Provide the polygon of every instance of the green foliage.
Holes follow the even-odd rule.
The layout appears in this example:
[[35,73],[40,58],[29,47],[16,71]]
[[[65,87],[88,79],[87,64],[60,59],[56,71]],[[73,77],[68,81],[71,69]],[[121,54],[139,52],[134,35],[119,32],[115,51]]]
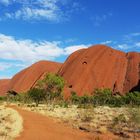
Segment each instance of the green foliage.
[[36,103],[36,105],[37,107],[40,102],[45,100],[45,95],[44,90],[37,88],[32,88],[34,89],[30,89],[28,92],[28,95],[29,99],[30,99]]
[[109,103],[112,96],[112,93],[110,89],[97,89],[94,91],[94,95],[92,96],[94,96],[93,100],[93,104],[98,105],[104,105],[108,104],[108,101]]
[[5,96],[0,96],[0,101],[2,101],[6,99]]
[[52,92],[56,92],[61,93],[64,87],[65,81],[64,83],[64,79],[60,76],[52,73],[50,73],[46,75],[44,79],[38,82],[38,86],[41,88],[46,88],[46,90],[52,93]]
[[60,101],[58,105],[61,107],[68,108],[69,103],[66,101],[61,101],[61,103]]
[[135,106],[140,106],[140,92],[129,92],[131,93],[127,93],[125,97],[124,95],[122,98],[124,104],[128,104],[133,106],[137,105]]
[[140,105],[140,92],[132,92],[127,94],[123,96],[117,95],[113,95],[113,94],[110,89],[96,89],[92,94],[92,96],[86,96],[88,95],[80,96],[80,97],[74,92],[71,93],[71,97],[70,99],[73,104],[78,104],[79,106],[83,106],[91,104],[95,106],[103,106],[105,105],[113,107],[120,107],[125,105],[138,106]]
[[71,95],[70,99],[73,104],[75,104],[79,103],[79,96],[77,96],[76,92],[72,91],[71,94]]
[[37,86],[39,89],[43,89],[46,95],[46,99],[49,100],[55,99],[58,98],[62,98],[62,95],[61,94],[63,90],[65,83],[64,79],[60,76],[52,73],[50,73],[46,75],[44,79],[39,81],[37,85]]
[[84,96],[79,96],[75,93],[77,92],[72,91],[71,94],[70,101],[73,105],[74,104],[78,105],[79,108],[84,108],[89,107],[92,103],[92,102],[93,97],[92,96],[88,96],[86,93]]
[[46,75],[44,79],[40,80],[35,87],[35,88],[30,89],[27,93],[25,93],[19,94],[14,91],[9,91],[9,93],[6,98],[7,101],[12,102],[19,102],[28,103],[35,102],[37,106],[40,102],[51,101],[55,101],[56,99],[61,100],[63,99],[62,93],[64,86],[65,83],[63,78],[61,76],[54,74],[50,73]]

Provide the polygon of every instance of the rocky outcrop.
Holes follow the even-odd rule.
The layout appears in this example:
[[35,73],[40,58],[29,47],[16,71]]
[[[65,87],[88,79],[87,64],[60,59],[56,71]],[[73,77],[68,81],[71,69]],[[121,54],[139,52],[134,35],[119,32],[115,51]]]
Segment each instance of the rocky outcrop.
[[60,63],[53,62],[47,61],[40,61],[23,70],[15,75],[11,80],[9,84],[9,89],[7,90],[12,91],[14,91],[18,93],[26,92],[27,91],[31,88],[35,86],[36,82],[40,79],[46,74],[50,72],[53,73],[57,73],[60,68],[62,64]]
[[54,62],[46,61],[42,61],[38,62],[16,74],[11,80],[0,80],[0,94],[3,95],[5,94],[7,90],[14,91],[18,93],[25,92],[31,88],[35,86],[36,82],[44,76],[48,72],[56,73],[65,78],[66,84],[64,91],[66,97],[70,95],[71,91],[75,91],[79,96],[86,94],[92,94],[93,91],[98,88],[109,88],[115,93],[120,92],[118,93],[124,94],[130,91],[140,91],[140,54],[135,52],[126,53],[116,50],[104,45],[96,45],[86,49],[82,49],[75,52],[68,57],[64,64]]
[[82,49],[77,51],[70,55],[59,71],[59,75],[63,76],[67,83],[65,89],[67,96],[71,91],[75,91],[78,95],[90,94],[97,88],[110,88],[114,93],[119,92],[122,94],[135,89],[140,89],[139,81],[140,79],[140,54],[135,52],[125,53],[111,48],[104,45],[96,45],[86,49]]
[[8,89],[9,84],[10,80],[11,79],[1,79],[0,82],[0,96],[1,96],[5,95]]

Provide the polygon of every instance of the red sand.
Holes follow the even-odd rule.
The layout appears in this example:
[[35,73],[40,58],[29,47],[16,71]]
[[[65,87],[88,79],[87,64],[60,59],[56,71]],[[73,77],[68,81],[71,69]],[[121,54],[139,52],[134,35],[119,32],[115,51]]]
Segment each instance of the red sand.
[[62,124],[57,123],[52,119],[45,116],[43,116],[39,114],[27,111],[22,110],[18,108],[13,108],[15,109],[20,113],[24,120],[24,130],[21,134],[16,140],[91,140],[92,136],[91,136],[87,133],[81,132],[67,127]]
[[108,133],[104,134],[100,134],[84,132],[79,130],[74,129],[68,126],[66,126],[66,124],[59,123],[55,121],[55,120],[37,113],[32,112],[20,109],[20,108],[13,106],[12,107],[10,107],[16,110],[17,110],[22,117],[23,119],[23,129],[24,129],[21,133],[19,137],[16,138],[16,140],[96,140],[99,138],[102,140],[113,140],[118,137],[113,135],[113,134]]

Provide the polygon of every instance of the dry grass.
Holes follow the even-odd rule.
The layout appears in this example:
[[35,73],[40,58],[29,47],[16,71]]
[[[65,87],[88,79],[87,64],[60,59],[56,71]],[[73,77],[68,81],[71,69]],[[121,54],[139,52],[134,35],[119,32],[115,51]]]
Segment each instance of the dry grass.
[[19,135],[19,134],[22,130],[22,119],[20,115],[19,116],[18,112],[10,108],[5,107],[4,105],[0,105],[0,140],[12,140]]
[[[72,127],[76,128],[89,132],[94,132],[104,134],[109,132],[109,130],[112,134],[114,132],[110,130],[110,128],[111,126],[113,130],[113,126],[112,124],[115,117],[119,117],[118,116],[123,114],[127,121],[129,121],[129,111],[128,113],[129,108],[123,107],[117,108],[113,108],[105,106],[103,106],[92,108],[85,108],[87,109],[79,108],[74,105],[67,107],[69,108],[64,108],[57,105],[40,105],[37,107],[36,107],[33,105],[26,105],[22,107],[27,110],[37,112],[47,116],[55,117],[56,118],[60,121],[62,121],[67,124],[71,125]],[[119,127],[122,127],[124,131],[129,131],[130,128],[129,125],[123,126],[123,123],[121,123],[121,126],[118,122]]]

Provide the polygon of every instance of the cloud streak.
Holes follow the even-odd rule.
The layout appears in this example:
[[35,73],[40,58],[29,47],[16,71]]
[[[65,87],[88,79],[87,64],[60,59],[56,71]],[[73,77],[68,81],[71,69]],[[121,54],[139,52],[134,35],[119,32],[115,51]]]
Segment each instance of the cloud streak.
[[[73,2],[69,2],[69,0],[2,0],[0,3],[3,4],[3,17],[0,18],[4,18],[13,19],[32,20],[42,20],[42,19],[53,22],[59,22],[67,20],[67,19],[69,16],[69,15],[78,10],[79,11],[80,11],[80,7],[79,3]],[[68,8],[65,8],[66,7]]]
[[111,13],[105,13],[107,14],[100,15],[96,15],[92,17],[91,18],[91,19],[94,24],[94,26],[97,26],[95,27],[99,26],[109,19],[109,18],[113,16],[113,14]]

